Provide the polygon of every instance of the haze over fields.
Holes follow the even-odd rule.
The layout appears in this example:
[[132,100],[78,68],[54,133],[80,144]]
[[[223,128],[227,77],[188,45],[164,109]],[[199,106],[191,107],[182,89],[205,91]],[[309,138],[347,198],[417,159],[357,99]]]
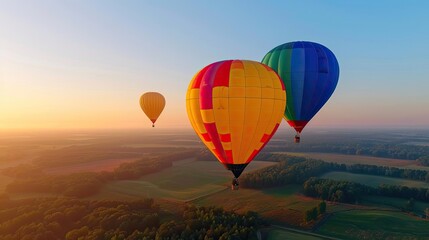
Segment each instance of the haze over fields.
[[[342,239],[360,239],[365,236],[374,239],[383,239],[391,237],[415,239],[426,239],[428,226],[425,210],[429,207],[427,167],[423,166],[421,161],[406,157],[416,157],[429,151],[425,144],[429,143],[427,132],[422,130],[370,131],[316,129],[309,131],[301,145],[292,144],[290,132],[279,132],[256,159],[246,169],[242,177],[242,189],[233,192],[229,187],[231,174],[208,153],[192,131],[178,130],[149,129],[145,130],[124,131],[116,130],[9,133],[2,135],[0,142],[1,149],[0,162],[1,219],[0,236],[13,238],[32,233],[32,222],[39,216],[46,218],[53,211],[66,212],[95,200],[102,206],[106,200],[130,203],[151,197],[159,207],[159,227],[168,219],[180,220],[182,211],[191,211],[186,206],[206,207],[213,206],[239,214],[257,213],[264,224],[256,224],[258,230],[243,230],[243,238],[259,235],[264,239],[280,239],[287,237],[294,239],[322,239],[330,236]],[[112,222],[111,233],[105,226],[84,228],[73,220],[63,227],[56,230],[50,225],[61,220],[42,220],[43,225],[39,226],[40,237],[67,236],[67,240],[79,236],[114,236],[119,231],[130,234],[139,228],[143,237],[146,227],[122,230]],[[339,190],[333,195],[326,193],[326,212],[312,220],[306,220],[306,212],[319,205],[322,201],[318,195],[308,191],[309,178],[351,182],[364,185],[335,187]],[[361,190],[365,185],[375,189],[383,184],[406,187],[408,192],[389,193],[384,190]],[[41,205],[33,217],[22,215],[20,211],[33,211],[31,205]],[[74,219],[86,219],[96,213],[91,210]],[[63,210],[53,202],[45,205],[37,199],[42,199],[46,202],[53,201],[68,207]],[[146,232],[147,236],[155,236],[163,231],[159,228],[154,233]],[[414,188],[425,189],[423,195],[414,192]],[[373,221],[390,223],[386,225],[373,225]],[[113,209],[116,203],[110,203],[104,207]],[[19,218],[23,219],[19,225],[11,225]],[[65,199],[75,199],[80,201],[72,203]],[[384,152],[379,150],[392,148]],[[175,230],[181,232],[180,227]]]

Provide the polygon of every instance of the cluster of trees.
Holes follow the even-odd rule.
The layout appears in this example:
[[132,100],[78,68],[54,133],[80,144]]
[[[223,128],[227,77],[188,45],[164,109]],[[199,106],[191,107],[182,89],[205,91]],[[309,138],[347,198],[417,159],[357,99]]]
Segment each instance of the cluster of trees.
[[370,187],[357,183],[346,181],[339,181],[328,179],[324,179],[316,178],[312,177],[306,181],[303,185],[304,189],[304,195],[316,198],[322,198],[320,199],[336,202],[350,203],[354,203],[358,202],[360,197],[370,193]]
[[73,240],[84,239],[256,239],[256,230],[262,222],[256,213],[250,212],[244,215],[239,215],[232,212],[225,211],[221,208],[188,206],[183,208],[178,208],[176,212],[165,212],[151,199],[144,199],[130,202],[110,201],[82,201],[74,199],[60,198],[48,198],[46,199],[29,199],[17,201],[2,201],[0,207],[0,238],[5,240],[12,239],[31,239],[38,240],[61,239]]
[[319,216],[323,215],[326,211],[326,203],[327,202],[323,201],[319,203],[318,206],[312,207],[314,208],[309,209],[304,212],[304,221],[307,223],[317,219]]
[[410,199],[412,198],[420,201],[429,202],[429,189],[423,188],[411,188],[406,186],[388,185],[383,184],[377,187],[371,187],[369,186],[347,181],[339,181],[328,179],[314,178],[314,177],[307,180],[303,185],[305,195],[313,197],[336,202],[353,203],[359,202],[361,197],[365,195],[373,195],[391,197]]
[[[425,170],[415,169],[409,169],[393,167],[381,166],[362,164],[354,164],[352,165],[346,165],[334,166],[333,169],[337,169],[339,171],[345,171],[353,173],[366,174],[371,175],[384,176],[398,178],[408,179],[420,181],[425,181],[429,182],[429,172]],[[332,164],[335,165],[340,165],[338,164]]]
[[61,194],[70,197],[84,197],[89,196],[97,192],[108,180],[107,178],[109,174],[104,175],[100,173],[95,173],[90,172],[86,173],[76,173],[65,175],[46,175],[35,178],[16,179],[11,183],[6,186],[6,192],[11,193],[44,193]]
[[[136,179],[147,174],[153,173],[172,166],[173,161],[189,158],[194,156],[196,152],[189,150],[184,150],[171,154],[164,155],[157,157],[148,157],[134,162],[122,164],[112,172],[96,172],[76,173],[65,175],[50,175],[42,174],[35,177],[26,177],[22,176],[16,179],[6,187],[6,191],[10,193],[46,193],[61,194],[70,197],[86,197],[94,194],[105,184],[110,181],[121,180],[129,180]],[[11,172],[21,172],[15,169],[13,170],[15,171],[9,170]]]
[[309,177],[316,176],[330,170],[329,165],[331,164],[318,160],[307,159],[300,157],[283,156],[284,160],[273,166],[265,168],[249,173],[245,174],[240,177],[240,183],[243,187],[252,188],[259,188],[279,186],[292,183],[302,183],[306,181]]

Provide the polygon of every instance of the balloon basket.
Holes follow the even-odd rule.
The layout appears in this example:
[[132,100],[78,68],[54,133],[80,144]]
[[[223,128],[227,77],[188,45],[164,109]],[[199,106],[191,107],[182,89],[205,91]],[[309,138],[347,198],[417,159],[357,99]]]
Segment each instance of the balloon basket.
[[233,178],[231,185],[231,189],[234,190],[238,190],[239,188],[239,183],[237,178]]
[[294,138],[294,142],[296,143],[300,143],[300,135],[301,134],[297,133]]

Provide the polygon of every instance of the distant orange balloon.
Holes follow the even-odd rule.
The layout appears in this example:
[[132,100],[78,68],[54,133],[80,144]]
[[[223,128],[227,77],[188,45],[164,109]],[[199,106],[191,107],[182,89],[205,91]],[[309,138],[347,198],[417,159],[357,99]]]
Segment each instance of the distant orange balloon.
[[160,93],[156,92],[145,92],[140,98],[140,105],[143,111],[152,122],[152,127],[156,126],[154,125],[158,118],[162,112],[165,106],[165,98]]
[[276,131],[282,119],[286,104],[286,97],[285,88],[279,77],[270,67],[255,61],[239,60],[230,60],[213,63],[207,66],[198,72],[192,79],[188,88],[186,100],[188,117],[196,133],[207,147],[227,169],[232,171],[235,177],[233,185],[239,186],[237,179],[245,168],[272,137]]

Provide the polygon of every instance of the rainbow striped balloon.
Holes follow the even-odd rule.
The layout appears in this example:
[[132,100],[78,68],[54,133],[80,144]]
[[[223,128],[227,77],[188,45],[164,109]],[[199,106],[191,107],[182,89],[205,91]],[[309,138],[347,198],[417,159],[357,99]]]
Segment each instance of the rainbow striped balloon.
[[324,105],[328,100],[334,91],[338,82],[339,74],[339,66],[336,58],[332,52],[324,46],[318,43],[301,41],[302,42],[291,42],[280,45],[268,52],[263,59],[262,63],[266,64],[276,71],[282,80],[286,88],[287,96],[287,106],[285,110],[284,116],[290,126],[296,129],[298,136],[306,125]]

